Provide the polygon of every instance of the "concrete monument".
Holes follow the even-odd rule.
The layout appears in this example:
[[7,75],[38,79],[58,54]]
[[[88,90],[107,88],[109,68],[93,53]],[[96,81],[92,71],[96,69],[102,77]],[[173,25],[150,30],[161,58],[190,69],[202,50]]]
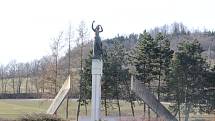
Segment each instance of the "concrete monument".
[[94,22],[96,21],[93,21],[92,24],[92,29],[95,33],[94,47],[93,50],[92,68],[92,106],[91,117],[91,121],[99,121],[101,119],[100,114],[101,96],[101,81],[103,65],[102,58],[102,44],[101,39],[99,35],[100,32],[103,32],[103,29],[101,25],[97,25],[95,29],[94,26]]

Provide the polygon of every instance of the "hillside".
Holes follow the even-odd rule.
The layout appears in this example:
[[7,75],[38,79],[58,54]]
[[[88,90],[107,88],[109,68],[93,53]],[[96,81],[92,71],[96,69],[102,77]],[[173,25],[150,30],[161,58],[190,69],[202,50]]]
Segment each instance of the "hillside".
[[[210,58],[213,64],[215,63],[215,35],[202,32],[197,32],[199,33],[182,34],[178,34],[178,35],[171,33],[173,34],[168,34],[167,37],[170,41],[171,43],[171,49],[175,51],[176,51],[177,45],[183,41],[189,41],[198,40],[201,44],[202,47],[204,51],[202,54],[207,60],[209,55],[210,55]],[[118,41],[118,42],[123,44],[124,46],[128,51],[133,49],[135,46],[138,40],[138,35],[136,34],[131,34],[128,36],[118,36],[111,39],[106,39],[102,41],[103,43],[103,48],[106,49],[112,47],[114,43],[114,41]],[[71,66],[74,68],[80,68],[80,47],[75,47],[71,52]],[[83,47],[83,57],[85,60],[89,52],[92,48],[93,44],[92,42],[88,43]],[[68,54],[65,54],[67,55],[63,57],[61,61],[64,61],[68,59]],[[209,51],[210,50],[212,51]]]

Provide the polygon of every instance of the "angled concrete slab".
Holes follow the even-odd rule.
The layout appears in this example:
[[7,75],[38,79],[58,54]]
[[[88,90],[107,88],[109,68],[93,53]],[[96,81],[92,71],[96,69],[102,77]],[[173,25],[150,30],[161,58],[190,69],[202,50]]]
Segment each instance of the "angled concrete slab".
[[70,76],[68,76],[68,77],[65,81],[62,87],[54,99],[46,113],[48,114],[52,114],[53,115],[57,110],[62,103],[69,91],[71,87]]
[[157,99],[150,91],[149,89],[145,87],[145,85],[137,80],[136,79],[134,83],[134,81],[132,78],[132,83],[134,84],[133,86],[133,90],[137,96],[141,98],[146,104],[150,106],[151,109],[155,112],[161,117],[165,119],[167,121],[177,121],[177,119],[162,105]]

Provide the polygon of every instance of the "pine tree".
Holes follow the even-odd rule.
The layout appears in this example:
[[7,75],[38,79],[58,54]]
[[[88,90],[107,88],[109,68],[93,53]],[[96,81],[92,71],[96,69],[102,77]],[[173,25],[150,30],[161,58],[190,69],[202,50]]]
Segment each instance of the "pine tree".
[[201,54],[203,51],[201,47],[199,42],[196,40],[192,42],[185,42],[181,43],[178,47],[178,52],[176,52],[174,61],[173,62],[172,79],[170,79],[169,84],[170,92],[171,92],[176,95],[175,96],[177,102],[177,106],[174,107],[176,111],[180,109],[180,106],[183,102],[185,105],[185,121],[189,120],[189,115],[191,108],[197,104],[198,104],[202,90],[204,90],[205,87],[203,85],[205,82],[205,78],[204,74],[206,73],[207,65],[205,61],[201,56]]
[[153,50],[154,50],[155,56],[153,60],[155,67],[154,65],[154,70],[155,70],[153,74],[155,75],[155,80],[159,81],[158,82],[157,95],[157,97],[160,102],[160,94],[166,89],[163,86],[165,85],[168,78],[167,78],[169,74],[171,61],[174,51],[170,49],[170,41],[165,36],[160,33],[159,32],[156,36],[155,41],[156,45]]
[[[140,34],[137,46],[135,49],[135,53],[136,53],[134,57],[134,65],[136,68],[137,73],[136,78],[145,84],[148,84],[149,89],[150,89],[150,85],[153,80],[155,77],[155,75],[154,75],[156,71],[154,69],[155,65],[154,60],[156,56],[156,52],[155,54],[156,48],[155,50],[157,42],[151,37],[152,36],[145,31],[144,32],[143,34]],[[150,109],[148,106],[148,116],[150,119]],[[145,102],[144,105],[144,114],[145,116],[146,109]]]
[[[102,86],[102,104],[104,104],[105,114],[106,115],[108,115],[108,108],[113,104],[112,102],[108,102],[109,100],[116,99],[117,102],[116,102],[119,114],[121,117],[121,113],[120,104],[119,100],[123,98],[122,94],[123,95],[125,91],[130,93],[129,85],[128,85],[127,81],[130,80],[128,72],[128,71],[129,70],[124,68],[125,62],[125,49],[123,45],[116,41],[114,41],[114,44],[109,50],[103,49],[103,67]],[[83,93],[85,92],[86,97],[90,99],[91,93],[91,73],[92,53],[90,53],[88,57],[85,61],[82,78],[83,78],[83,81],[82,86],[84,86],[86,90],[83,89],[82,92]],[[131,102],[132,114],[134,115],[133,103],[132,100],[129,100],[130,104]],[[85,101],[84,99],[80,99],[82,100],[81,102]],[[125,87],[125,84],[127,84],[127,87]],[[131,98],[130,96],[127,97]]]
[[[113,47],[112,47],[106,51],[106,53],[103,59],[104,59],[104,66],[103,85],[103,92],[105,100],[104,99],[105,108],[106,110],[107,106],[106,98],[110,97],[108,98],[116,99],[117,102],[116,103],[118,108],[119,116],[121,116],[121,111],[119,99],[123,98],[122,95],[123,90],[125,90],[124,86],[124,81],[126,81],[129,79],[128,70],[128,69],[123,68],[125,64],[125,50],[123,45],[116,41],[114,41],[114,43]],[[106,113],[107,115],[107,112]]]
[[164,36],[160,33],[158,33],[155,39],[156,47],[154,47],[154,52],[156,57],[154,59],[154,63],[155,67],[154,68],[155,72],[154,74],[156,78],[154,79],[157,80],[158,80],[158,87],[157,91],[158,95],[158,100],[160,100],[160,94],[162,90],[161,89],[161,81],[165,82],[167,79],[168,73],[170,68],[171,58],[172,60],[172,55],[174,51],[170,49],[170,41]]
[[92,50],[91,50],[87,58],[84,63],[83,72],[83,85],[85,86],[84,91],[86,99],[90,99],[91,97],[92,82],[91,80],[92,80],[91,68],[92,64]]
[[[80,84],[81,84],[80,91],[80,97],[79,99],[80,105],[84,105],[86,110],[87,111],[87,106],[89,102],[87,100],[91,98],[92,80],[91,82],[92,78],[91,70],[92,64],[92,49],[89,54],[87,59],[84,62],[83,66],[83,70],[81,74],[82,80]],[[87,116],[87,112],[86,113]]]
[[204,91],[201,92],[201,95],[199,95],[200,98],[199,103],[203,105],[197,105],[200,106],[200,112],[204,112],[209,113],[213,112],[215,109],[215,64],[214,67],[210,69],[207,69],[207,71],[204,76],[205,76],[206,79],[202,85],[204,88],[205,86]]

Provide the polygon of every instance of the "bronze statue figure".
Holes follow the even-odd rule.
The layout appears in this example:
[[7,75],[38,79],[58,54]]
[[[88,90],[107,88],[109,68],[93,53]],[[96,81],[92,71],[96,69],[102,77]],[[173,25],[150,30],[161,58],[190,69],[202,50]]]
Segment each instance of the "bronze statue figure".
[[94,59],[102,59],[102,44],[101,39],[99,35],[100,32],[103,32],[103,29],[101,25],[98,25],[94,28],[93,24],[96,22],[94,20],[92,23],[92,29],[95,33],[95,39],[94,43],[93,56]]

